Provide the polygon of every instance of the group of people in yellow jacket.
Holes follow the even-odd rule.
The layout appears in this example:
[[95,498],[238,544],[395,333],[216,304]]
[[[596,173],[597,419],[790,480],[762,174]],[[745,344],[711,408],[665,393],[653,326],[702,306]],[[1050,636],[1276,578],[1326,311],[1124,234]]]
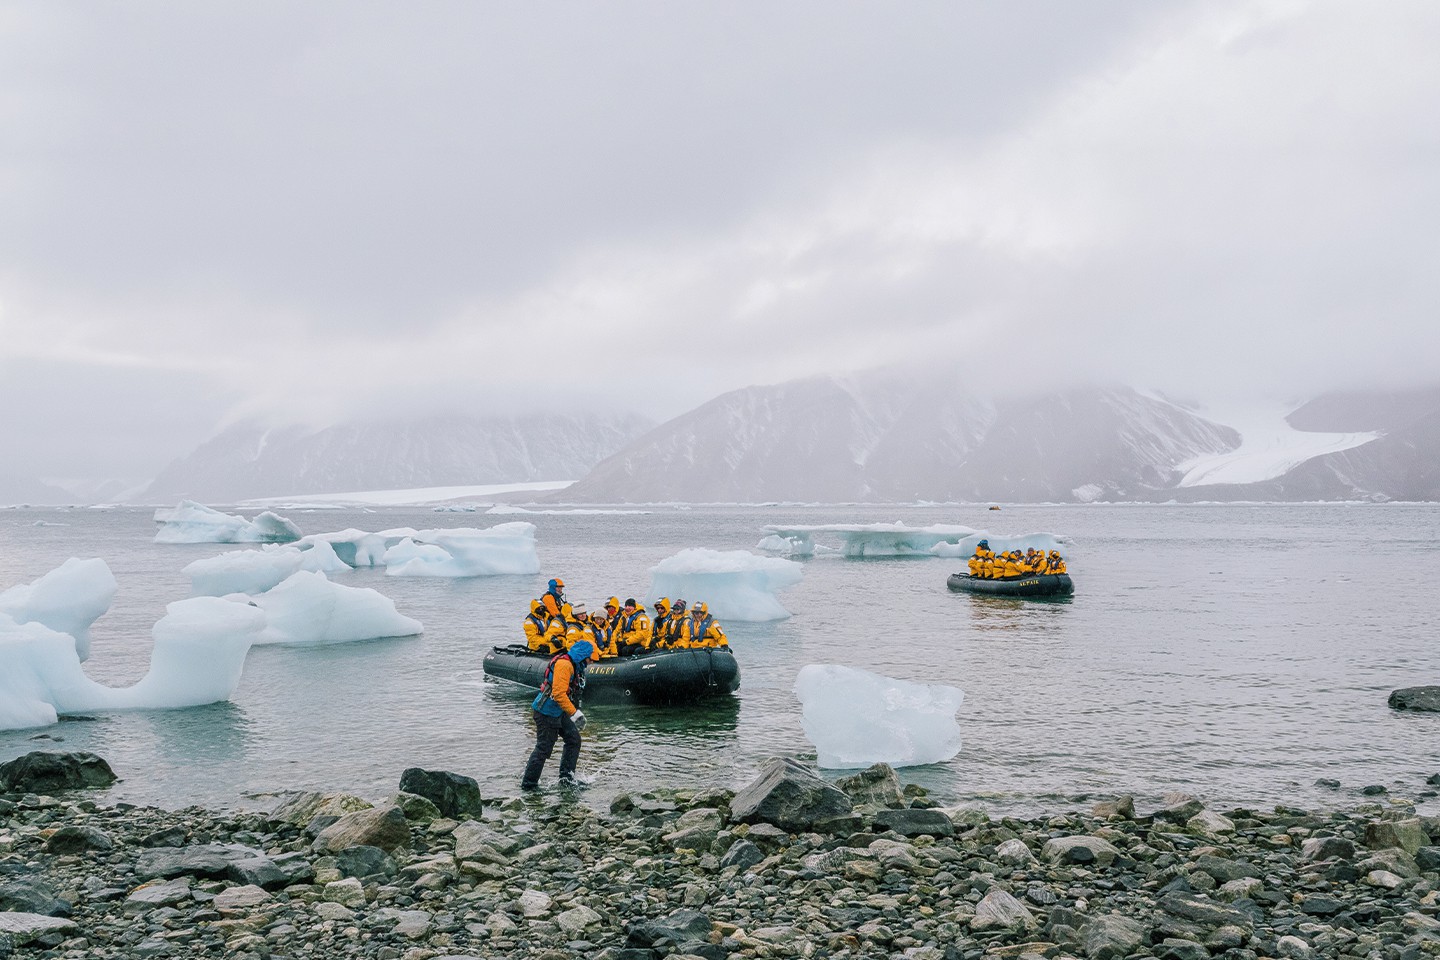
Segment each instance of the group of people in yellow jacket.
[[659,649],[728,648],[728,639],[703,602],[694,604],[687,614],[685,601],[662,598],[654,603],[654,621],[632,597],[623,602],[612,596],[605,603],[603,612],[589,613],[583,603],[570,604],[564,597],[564,581],[557,578],[550,581],[548,591],[534,602],[522,625],[529,650],[555,655],[583,639],[593,643],[599,659],[628,655]]
[[1022,554],[1018,549],[996,554],[990,548],[987,540],[980,540],[976,547],[975,554],[967,561],[971,576],[988,579],[1001,579],[1046,574],[1062,574],[1066,572],[1065,562],[1058,551],[1052,550],[1047,553],[1030,547]]

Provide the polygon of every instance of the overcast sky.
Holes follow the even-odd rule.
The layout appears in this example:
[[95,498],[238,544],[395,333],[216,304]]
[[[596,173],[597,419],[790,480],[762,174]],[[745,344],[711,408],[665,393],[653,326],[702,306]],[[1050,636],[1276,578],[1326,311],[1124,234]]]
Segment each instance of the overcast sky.
[[11,0],[0,8],[0,440],[13,474],[147,477],[231,417],[253,415],[318,422],[376,413],[611,406],[669,418],[731,387],[881,364],[962,365],[966,385],[1113,379],[1202,399],[1260,392],[1297,397],[1328,387],[1440,380],[1440,3],[1416,2],[808,3],[82,3]]

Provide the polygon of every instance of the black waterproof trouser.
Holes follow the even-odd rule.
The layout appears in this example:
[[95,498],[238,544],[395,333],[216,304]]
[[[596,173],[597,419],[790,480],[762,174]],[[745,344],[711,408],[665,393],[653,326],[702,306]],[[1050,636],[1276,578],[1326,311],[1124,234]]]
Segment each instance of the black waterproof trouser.
[[574,775],[578,762],[582,740],[580,732],[568,715],[550,716],[537,711],[532,711],[537,733],[535,747],[530,756],[523,775],[521,786],[527,789],[536,787],[545,764],[551,756],[557,738],[563,740],[559,774],[562,779]]

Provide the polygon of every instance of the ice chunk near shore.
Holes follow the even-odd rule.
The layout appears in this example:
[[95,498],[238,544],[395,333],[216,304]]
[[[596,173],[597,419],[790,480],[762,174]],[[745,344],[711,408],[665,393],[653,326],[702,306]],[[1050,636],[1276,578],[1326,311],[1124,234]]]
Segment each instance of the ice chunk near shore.
[[535,536],[536,527],[529,522],[515,521],[484,529],[456,528],[417,531],[387,550],[383,557],[389,576],[430,577],[467,577],[497,575],[528,575],[540,572]]
[[954,758],[961,749],[961,735],[954,715],[963,702],[963,691],[951,686],[922,684],[890,678],[856,668],[832,664],[812,664],[801,668],[793,689],[802,705],[802,726],[808,740],[816,746],[818,766],[833,769],[863,768],[881,762],[899,767],[941,762]]
[[247,651],[265,625],[265,614],[257,608],[216,598],[202,597],[170,603],[166,615],[153,627],[154,644],[149,672],[134,686],[115,689],[93,681],[83,672],[74,638],[37,622],[18,624],[8,616],[0,615],[0,729],[18,729],[55,723],[57,715],[112,709],[165,709],[195,706],[229,699],[239,684]]
[[264,549],[230,551],[215,557],[196,560],[182,570],[191,580],[193,596],[224,596],[235,593],[256,594],[269,590],[299,571],[325,572],[349,571],[350,566],[341,561],[329,543],[320,540],[303,550],[295,546],[268,546]]
[[118,588],[115,578],[104,560],[97,558],[86,559],[70,558],[59,567],[30,583],[15,586],[0,594],[0,612],[18,624],[35,622],[74,638],[79,661],[88,660],[90,649],[89,630],[94,621],[108,610]]
[[195,502],[186,500],[174,507],[157,509],[153,518],[159,526],[154,542],[171,544],[188,543],[288,543],[301,539],[301,533],[298,527],[290,521],[268,511],[261,513],[252,520],[247,520],[242,516],[226,514]]
[[791,614],[781,603],[776,594],[781,590],[799,583],[803,576],[804,566],[794,561],[772,557],[760,557],[745,551],[718,551],[701,548],[691,548],[669,557],[650,569],[651,583],[644,600],[649,605],[660,597],[683,598],[691,603],[706,602],[712,615],[722,620],[749,621],[770,621],[788,618]]
[[253,604],[265,613],[266,627],[255,644],[327,644],[416,635],[423,632],[422,623],[398,613],[393,600],[372,589],[351,587],[333,583],[322,573],[301,570],[266,592],[253,598],[240,596],[231,599]]

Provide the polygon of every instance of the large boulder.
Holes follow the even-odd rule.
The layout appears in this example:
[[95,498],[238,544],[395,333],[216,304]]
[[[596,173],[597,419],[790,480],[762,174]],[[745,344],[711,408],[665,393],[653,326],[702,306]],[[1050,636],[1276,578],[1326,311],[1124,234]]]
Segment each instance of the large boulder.
[[792,833],[812,829],[818,822],[847,815],[853,811],[852,801],[847,795],[795,761],[776,757],[765,764],[759,777],[736,794],[731,803],[731,819],[740,822],[766,822]]
[[314,849],[318,852],[337,852],[353,846],[372,846],[387,851],[392,851],[408,843],[410,839],[409,825],[401,808],[391,807],[358,811],[344,816],[320,832],[314,843]]
[[22,793],[49,794],[65,790],[108,787],[118,779],[107,762],[97,755],[85,752],[70,753],[35,751],[0,765],[0,793]]
[[286,798],[270,813],[270,819],[304,828],[318,817],[329,817],[338,818],[346,814],[374,807],[369,801],[353,795],[340,793],[298,792]]
[[1370,849],[1400,848],[1412,856],[1421,848],[1430,845],[1430,838],[1418,818],[1406,818],[1395,820],[1385,820],[1367,824],[1365,831],[1365,843]]
[[1398,689],[1389,694],[1388,705],[1393,709],[1405,711],[1432,712],[1440,712],[1440,686],[1432,685]]
[[954,835],[955,829],[949,817],[941,811],[933,809],[906,808],[880,810],[874,818],[874,829],[893,831],[907,837],[930,835],[937,837],[948,837]]
[[855,774],[839,778],[834,785],[849,796],[854,804],[867,804],[879,807],[898,807],[904,805],[904,795],[897,773],[888,763],[878,763]]
[[478,819],[484,810],[477,780],[470,777],[444,771],[431,771],[416,767],[406,769],[401,775],[399,786],[401,792],[421,796],[434,803],[442,815],[451,819]]
[[210,879],[235,879],[231,868],[236,864],[262,860],[269,862],[261,850],[236,844],[204,844],[184,847],[156,847],[141,851],[136,858],[134,869],[137,876],[143,880],[184,876],[192,876]]

